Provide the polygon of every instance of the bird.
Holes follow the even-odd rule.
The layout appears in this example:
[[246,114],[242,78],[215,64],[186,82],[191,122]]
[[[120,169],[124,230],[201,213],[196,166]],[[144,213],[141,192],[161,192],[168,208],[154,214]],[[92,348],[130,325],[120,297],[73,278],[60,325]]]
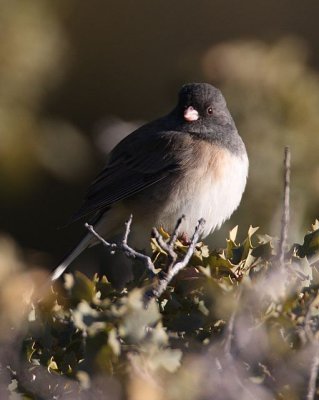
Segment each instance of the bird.
[[[249,163],[246,148],[229,111],[224,97],[219,89],[208,83],[189,83],[182,86],[179,92],[177,104],[168,114],[140,127],[128,135],[114,147],[104,168],[89,187],[80,209],[73,215],[72,222],[81,218],[91,219],[95,231],[107,239],[115,236],[123,232],[124,222],[131,213],[134,217],[130,235],[131,245],[138,249],[145,249],[149,241],[151,231],[153,227],[161,227],[168,232],[173,232],[177,219],[185,215],[179,232],[190,238],[199,219],[203,217],[206,222],[200,238],[204,238],[217,229],[229,218],[239,205],[246,185]],[[87,248],[99,243],[95,236],[89,231],[80,242],[51,274],[51,281],[58,279],[74,259]]]

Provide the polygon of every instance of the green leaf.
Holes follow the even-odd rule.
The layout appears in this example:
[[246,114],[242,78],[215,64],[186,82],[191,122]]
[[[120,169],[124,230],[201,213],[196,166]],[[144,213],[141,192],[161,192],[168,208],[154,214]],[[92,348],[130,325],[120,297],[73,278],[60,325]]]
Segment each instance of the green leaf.
[[238,232],[238,225],[234,227],[229,233],[229,240],[235,243],[237,234]]
[[303,245],[299,246],[297,252],[298,256],[303,257],[307,256],[308,257],[314,256],[319,250],[319,229],[309,233],[304,237],[304,241]]
[[182,353],[181,350],[175,349],[163,349],[156,353],[157,354],[152,354],[152,356],[149,361],[150,366],[151,370],[155,371],[159,369],[160,368],[162,368],[171,373],[175,372],[180,366],[181,364]]
[[124,337],[133,342],[141,341],[147,334],[147,327],[154,325],[159,321],[161,317],[158,305],[154,299],[149,302],[147,307],[145,307],[144,298],[144,292],[141,290],[135,289],[126,297],[121,299],[120,305],[115,310],[113,307],[113,313],[121,317],[121,321],[119,327],[119,332],[120,336]]
[[[95,285],[91,280],[82,273],[78,271],[76,271],[74,276],[74,280],[73,284],[70,289],[71,293],[71,299],[77,302],[84,300],[87,302],[91,302],[95,295],[96,294]],[[70,283],[71,282],[68,282],[68,287]]]
[[57,363],[54,361],[53,357],[51,357],[48,363],[47,368],[49,373],[55,372],[59,370]]
[[106,326],[106,322],[102,320],[103,316],[97,310],[93,308],[84,300],[78,304],[76,309],[72,313],[74,324],[77,328],[87,333],[88,335],[93,336],[97,333],[105,330]]

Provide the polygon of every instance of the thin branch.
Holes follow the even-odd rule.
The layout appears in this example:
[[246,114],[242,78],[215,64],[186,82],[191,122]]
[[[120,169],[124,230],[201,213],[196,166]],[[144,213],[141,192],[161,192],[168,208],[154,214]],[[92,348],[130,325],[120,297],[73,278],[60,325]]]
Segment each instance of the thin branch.
[[[108,242],[95,231],[93,226],[87,223],[85,223],[85,227],[107,248],[114,247],[114,244]],[[115,247],[117,247],[116,244]]]
[[157,241],[159,245],[163,250],[167,252],[169,259],[169,263],[176,260],[177,256],[177,254],[174,250],[174,246],[170,245],[169,242],[166,242],[156,228],[153,228],[152,231],[152,235]]
[[153,297],[160,297],[166,289],[168,285],[177,274],[184,268],[185,268],[193,254],[197,243],[202,232],[203,227],[206,221],[202,218],[198,222],[191,240],[188,250],[183,259],[175,264],[169,269],[167,273],[158,283],[157,288],[153,290]]
[[317,346],[315,354],[312,361],[308,386],[307,396],[306,400],[314,400],[316,395],[316,383],[318,375],[319,365],[319,353],[318,346]]
[[122,244],[127,244],[128,238],[130,232],[132,220],[134,215],[130,214],[129,220],[125,222],[125,229],[126,227],[124,235],[122,242]]
[[127,257],[141,260],[144,264],[148,270],[149,270],[154,274],[156,274],[156,270],[151,258],[144,254],[138,252],[128,245],[127,241],[130,232],[130,228],[132,221],[132,214],[129,219],[125,224],[126,227],[122,242],[118,243],[110,243],[106,241],[95,231],[93,226],[86,223],[85,226],[105,247],[110,248],[114,250],[120,250],[124,251]]
[[173,232],[168,241],[165,241],[162,236],[155,227],[153,228],[152,233],[153,237],[155,237],[159,245],[163,250],[167,252],[168,256],[168,261],[166,266],[166,270],[168,270],[172,267],[176,260],[178,256],[174,249],[175,244],[177,240],[179,233],[179,229],[181,224],[185,218],[185,215],[184,215],[178,219],[175,227]]
[[288,228],[290,212],[290,181],[291,161],[291,157],[290,150],[288,146],[286,146],[284,152],[284,186],[283,207],[281,225],[281,229],[279,245],[279,258],[280,266],[283,267],[285,259],[285,252],[287,245]]
[[175,228],[172,235],[171,236],[168,242],[168,243],[170,247],[174,247],[174,245],[178,237],[179,233],[179,229],[182,223],[185,219],[185,215],[182,215],[177,221]]
[[232,313],[227,326],[226,335],[224,346],[225,355],[230,358],[233,356],[231,355],[232,349],[232,345],[234,334],[235,321],[238,310],[239,303],[242,295],[242,285],[238,288],[238,292],[236,298],[236,304],[234,309]]
[[[154,227],[152,231],[152,235],[157,241],[160,247],[165,251],[166,251],[168,256],[166,265],[164,269],[166,272],[170,270],[174,265],[178,257],[178,255],[174,248],[179,235],[180,226],[185,218],[185,215],[181,215],[183,216],[178,219],[173,232],[170,237],[167,241],[165,241],[162,235],[158,232],[157,228]],[[163,275],[159,275],[160,277]]]
[[[162,279],[159,279],[157,286],[152,292],[148,294],[148,299],[160,297],[166,289],[168,285],[172,280],[189,262],[195,250],[196,245],[202,232],[203,227],[205,223],[205,219],[200,219],[195,229],[189,247],[182,261],[176,262],[177,254],[174,250],[174,246],[178,237],[180,225],[185,217],[183,216],[178,220],[172,236],[173,240],[171,238],[167,243],[159,233],[155,227],[153,230],[153,234],[162,249],[167,252],[170,259],[169,264],[168,271]],[[142,261],[145,264],[146,268],[154,274],[156,274],[156,269],[150,257],[135,250],[131,247],[127,243],[132,221],[132,214],[129,219],[125,224],[126,228],[123,236],[123,240],[119,243],[112,243],[108,242],[104,239],[95,231],[93,226],[86,223],[85,226],[105,247],[117,250],[124,251],[129,258],[138,259]]]

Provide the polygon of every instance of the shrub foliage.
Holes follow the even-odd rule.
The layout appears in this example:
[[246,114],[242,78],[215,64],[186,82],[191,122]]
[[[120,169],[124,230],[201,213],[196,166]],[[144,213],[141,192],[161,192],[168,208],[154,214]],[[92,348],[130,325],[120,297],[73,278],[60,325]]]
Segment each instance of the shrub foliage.
[[[159,277],[164,274],[168,256],[154,237],[151,241],[154,261],[158,275],[152,276],[146,271],[136,274],[135,279],[122,290],[115,290],[105,277],[95,275],[92,280],[79,272],[64,275],[64,280],[49,288],[46,295],[31,304],[24,330],[14,339],[14,346],[19,348],[19,357],[8,360],[8,368],[12,380],[8,389],[12,397],[21,394],[30,399],[163,399],[297,399],[315,397],[318,363],[319,279],[319,225],[317,220],[300,244],[294,244],[285,255],[285,265],[280,265],[276,239],[266,235],[258,235],[257,228],[250,228],[244,242],[237,242],[237,227],[231,231],[224,248],[217,251],[210,249],[202,242],[197,244],[190,262],[170,283],[161,298],[150,298],[149,293]],[[174,246],[179,258],[183,258],[189,246],[178,239]]]

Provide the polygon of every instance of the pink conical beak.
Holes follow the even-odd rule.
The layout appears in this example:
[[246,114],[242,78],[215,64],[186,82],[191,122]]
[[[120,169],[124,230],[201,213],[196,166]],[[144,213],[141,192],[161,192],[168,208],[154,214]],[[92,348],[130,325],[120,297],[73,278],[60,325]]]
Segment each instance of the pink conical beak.
[[184,119],[189,122],[190,122],[198,120],[199,116],[198,111],[191,106],[190,106],[186,108],[184,112]]

